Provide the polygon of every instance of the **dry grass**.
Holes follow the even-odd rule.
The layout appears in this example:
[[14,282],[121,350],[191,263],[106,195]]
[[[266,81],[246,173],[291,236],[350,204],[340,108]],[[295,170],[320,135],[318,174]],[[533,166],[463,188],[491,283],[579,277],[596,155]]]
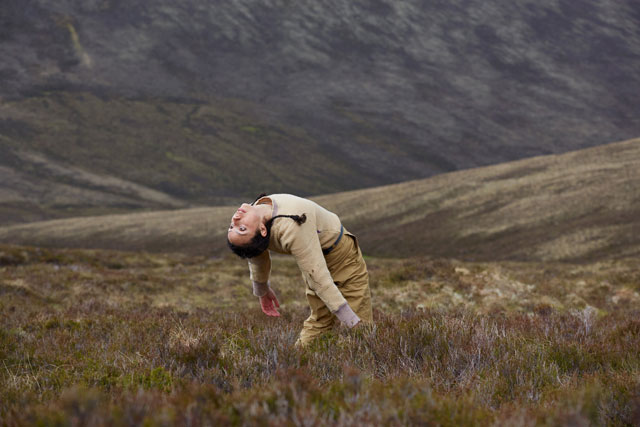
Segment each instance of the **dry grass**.
[[[318,197],[320,203],[340,215],[347,227],[358,235],[366,254],[391,257],[421,255],[444,256],[472,260],[500,260],[591,261],[604,258],[622,258],[640,255],[640,139],[557,156],[546,156],[495,166],[441,175],[429,179],[370,189]],[[0,241],[41,246],[76,247],[220,254],[226,251],[224,234],[234,206],[123,215],[115,215],[43,222],[0,228]]]
[[640,422],[640,262],[636,259],[589,264],[471,263],[431,258],[369,259],[376,318],[376,327],[350,331],[338,328],[303,351],[292,346],[307,311],[299,273],[292,259],[275,258],[273,282],[282,303],[282,317],[274,320],[263,316],[250,293],[245,262],[234,259],[115,252],[42,249],[0,246],[0,424],[7,425],[43,424],[48,425],[208,425],[220,423],[274,425],[432,424],[437,425],[633,425]]

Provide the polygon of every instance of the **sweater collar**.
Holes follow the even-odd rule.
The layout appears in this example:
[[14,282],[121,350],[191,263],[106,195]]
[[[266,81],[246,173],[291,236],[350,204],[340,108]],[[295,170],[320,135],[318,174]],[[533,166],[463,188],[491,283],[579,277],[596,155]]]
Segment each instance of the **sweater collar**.
[[262,204],[264,204],[260,202],[265,199],[269,199],[271,201],[272,209],[272,218],[276,216],[278,213],[278,206],[276,202],[273,197],[267,196],[265,196],[253,202],[257,205]]

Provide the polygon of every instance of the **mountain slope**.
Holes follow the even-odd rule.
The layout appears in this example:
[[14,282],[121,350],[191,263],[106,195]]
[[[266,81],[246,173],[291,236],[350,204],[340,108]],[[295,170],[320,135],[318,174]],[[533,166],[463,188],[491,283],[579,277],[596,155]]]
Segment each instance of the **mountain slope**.
[[[52,93],[4,103],[0,108],[11,120],[0,121],[0,179],[0,189],[13,195],[0,198],[0,222],[25,222],[29,220],[82,214],[86,212],[171,208],[202,204],[219,204],[238,199],[238,188],[266,187],[315,194],[335,191],[335,180],[348,181],[354,172],[349,164],[325,151],[322,146],[297,128],[273,126],[246,111],[231,100],[225,101],[225,108],[200,102],[173,100],[130,100],[122,98],[103,98],[85,92],[81,93]],[[121,188],[128,185],[142,187],[155,194],[151,201],[146,195]],[[8,208],[22,202],[23,208],[13,215]],[[362,177],[359,182],[373,185],[374,179]],[[90,180],[77,178],[90,174],[102,177]]]
[[[640,138],[560,155],[544,156],[493,166],[455,172],[417,181],[317,197],[318,202],[337,213],[349,229],[357,234],[365,254],[381,256],[433,255],[475,260],[546,260],[579,261],[640,256]],[[231,206],[50,221],[0,228],[0,242],[46,246],[60,246],[224,254],[226,227],[236,206]]]
[[[141,4],[114,0],[99,2],[72,0],[62,2],[5,0],[0,15],[0,149],[40,155],[57,163],[140,185],[191,205],[218,204],[238,194],[249,198],[255,186],[306,194],[331,193],[431,176],[440,173],[539,155],[563,152],[640,136],[640,73],[640,4],[633,0],[542,0],[456,0],[440,2],[378,0],[370,2],[332,1],[238,0],[223,2],[150,0]],[[84,213],[100,208],[98,201],[78,198],[75,206],[57,205],[15,185],[6,189],[33,203],[20,209],[16,204],[5,207],[15,213],[3,216],[12,221]],[[104,191],[104,211],[159,207],[139,198],[119,205]],[[22,171],[26,182],[39,179],[37,170],[27,170],[25,162],[10,166],[2,155],[0,165]],[[240,168],[236,153],[249,153]],[[70,184],[55,176],[58,184]]]

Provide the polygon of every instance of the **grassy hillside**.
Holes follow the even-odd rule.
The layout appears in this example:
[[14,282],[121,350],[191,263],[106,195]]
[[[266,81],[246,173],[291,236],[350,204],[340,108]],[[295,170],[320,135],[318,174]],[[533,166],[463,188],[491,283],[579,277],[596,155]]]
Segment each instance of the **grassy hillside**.
[[293,259],[279,257],[274,260],[272,283],[280,299],[282,318],[264,317],[250,291],[246,263],[230,256],[220,258],[0,246],[0,421],[6,425],[207,425],[211,424],[260,425],[463,425],[637,425],[640,421],[640,326],[637,308],[640,303],[640,264],[637,259],[581,265],[545,263],[466,263],[435,258],[369,259],[376,327],[350,331],[337,328],[305,350],[292,347],[308,311],[298,270]]
[[[317,197],[320,203],[339,214],[348,228],[356,233],[366,254],[380,256],[406,256],[422,254],[480,260],[500,259],[577,261],[638,256],[640,249],[640,139],[565,154],[546,156],[494,166],[446,174],[427,179],[388,186]],[[226,224],[237,206],[229,206],[49,221],[0,228],[0,241],[41,246],[80,247],[216,254],[225,253]]]
[[[101,97],[88,93],[53,92],[18,100],[4,102],[0,109],[0,156],[0,223],[23,222],[61,217],[144,209],[163,209],[237,201],[246,188],[264,187],[310,194],[336,191],[336,181],[346,181],[357,171],[336,153],[329,152],[298,128],[273,125],[242,109],[250,108],[232,100],[220,100],[207,103],[195,100],[171,101],[159,99],[143,100]],[[359,184],[376,182],[363,174]]]
[[[299,0],[295,2],[239,0],[225,2],[148,0],[143,4],[112,0],[99,2],[30,0],[4,0],[0,21],[0,165],[0,221],[4,223],[103,213],[219,204],[238,194],[251,198],[255,185],[294,193],[321,194],[377,186],[538,155],[564,152],[640,136],[640,73],[640,6],[636,0],[539,0],[452,0],[445,2],[378,0],[371,2]],[[119,182],[98,185],[85,174]]]
[[363,238],[363,246],[378,255],[436,254],[471,259],[591,260],[610,257],[640,256],[640,139],[560,155],[546,156],[489,167],[442,175],[424,180],[319,198],[321,203],[340,212],[346,223]]

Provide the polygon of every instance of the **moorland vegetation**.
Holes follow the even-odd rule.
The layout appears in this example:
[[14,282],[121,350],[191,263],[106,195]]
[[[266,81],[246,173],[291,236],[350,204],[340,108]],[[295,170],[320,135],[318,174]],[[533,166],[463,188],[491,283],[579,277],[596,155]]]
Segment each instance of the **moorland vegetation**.
[[304,292],[295,262],[287,258],[275,257],[272,281],[282,303],[282,318],[264,317],[249,289],[245,263],[232,257],[212,258],[132,252],[65,250],[4,246],[0,247],[0,423],[4,425],[200,425],[223,424],[246,425],[408,425],[637,425],[640,421],[640,270],[638,259],[582,264],[554,263],[474,263],[432,258],[368,259],[375,307],[375,326],[353,330],[335,329],[306,349],[297,349],[293,345],[307,311]]
[[[41,247],[0,245],[0,423],[6,425],[164,425],[168,424],[201,425],[362,425],[637,425],[640,419],[640,265],[638,259],[638,139],[587,150],[458,172],[403,184],[317,197],[318,202],[336,211],[361,238],[371,277],[375,325],[350,331],[337,327],[306,349],[293,347],[308,309],[295,260],[275,256],[271,281],[281,301],[282,318],[264,317],[250,289],[246,263],[221,250],[232,207],[199,208],[52,221],[0,228],[3,241],[30,243]],[[132,251],[45,248],[58,245],[128,249]],[[427,252],[415,257],[418,248],[437,247],[446,258]],[[383,242],[374,237],[391,229],[397,230]],[[465,262],[451,257],[462,254]]]

